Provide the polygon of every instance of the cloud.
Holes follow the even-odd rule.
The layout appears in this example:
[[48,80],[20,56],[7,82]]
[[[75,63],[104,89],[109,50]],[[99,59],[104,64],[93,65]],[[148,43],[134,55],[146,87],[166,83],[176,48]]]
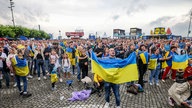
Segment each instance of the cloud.
[[167,28],[170,27],[171,30],[174,35],[178,35],[187,36],[189,23],[189,12],[186,13],[179,16],[164,16],[159,18],[154,21],[153,21],[150,23],[149,23],[148,27],[152,28],[155,27],[161,27],[159,26]]
[[118,20],[120,16],[119,15],[115,15],[111,18],[115,21]]
[[[14,15],[14,17],[16,25],[19,25],[26,26],[30,24],[35,24],[40,21],[49,21],[49,14],[45,12],[40,4],[36,4],[34,1],[34,3],[30,1],[24,2],[21,1],[23,0],[19,0],[17,1],[13,1],[14,3],[13,11]],[[11,21],[12,19],[11,14],[11,10],[8,8],[6,7],[10,6],[10,2],[7,0],[1,0],[0,3],[1,10],[0,11],[1,15],[0,18],[4,20],[7,20],[6,24],[10,24],[11,26]]]
[[147,8],[147,5],[143,4],[135,4],[137,5],[132,5],[132,7],[128,8],[126,13],[127,13],[128,16],[132,15],[138,12],[143,11]]
[[171,27],[172,32],[177,35],[181,35],[185,37],[187,36],[188,30],[189,21],[185,20],[187,21],[177,23],[177,24]]
[[154,21],[153,21],[148,25],[155,26],[162,26],[163,25],[172,18],[174,17],[168,16],[164,16],[159,18]]

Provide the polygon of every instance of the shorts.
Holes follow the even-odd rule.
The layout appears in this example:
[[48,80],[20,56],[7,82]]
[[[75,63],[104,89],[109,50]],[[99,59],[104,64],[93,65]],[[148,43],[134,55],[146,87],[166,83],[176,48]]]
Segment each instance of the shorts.
[[63,70],[64,74],[65,73],[71,72],[70,68],[66,67],[64,67]]

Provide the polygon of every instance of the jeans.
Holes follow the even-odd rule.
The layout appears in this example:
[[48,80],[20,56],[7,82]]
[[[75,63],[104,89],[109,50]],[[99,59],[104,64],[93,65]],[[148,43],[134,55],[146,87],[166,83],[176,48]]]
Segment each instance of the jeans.
[[82,67],[81,65],[82,73],[82,79],[86,77],[84,76],[88,76],[88,65],[83,65]]
[[[0,67],[0,71],[2,72],[2,76],[3,74],[6,81],[6,86],[9,87],[9,77],[8,73],[4,71],[3,67]],[[0,81],[0,89],[2,87],[1,80]]]
[[79,64],[79,62],[76,63],[77,69],[77,79],[80,80],[81,78],[81,72]]
[[39,61],[43,61],[41,59],[37,59],[36,62],[37,69],[38,73],[38,77],[40,77],[40,67],[41,67],[43,74],[44,77],[45,75],[45,70],[44,63],[42,64],[38,64],[41,62]]
[[27,81],[26,76],[21,76],[15,75],[16,80],[17,84],[17,86],[20,92],[22,91],[21,86],[20,83],[20,79],[24,80],[23,81],[24,89],[23,91],[26,92],[27,92]]
[[152,83],[153,77],[155,79],[155,83],[158,83],[159,81],[160,68],[155,68],[157,69],[151,70],[151,73],[149,78],[149,82]]
[[143,77],[147,70],[147,64],[141,64],[140,62],[138,69],[139,67],[139,79],[138,84],[140,84],[144,89],[144,86]]
[[30,73],[28,74],[32,74],[33,64],[33,59],[29,59],[28,61],[28,65]]
[[119,87],[121,87],[117,84],[109,83],[110,82],[106,82],[104,83],[105,91],[105,98],[106,102],[109,102],[110,100],[110,98],[109,95],[110,97],[111,87],[115,96],[116,102],[116,106],[120,106],[120,100]]
[[33,74],[37,73],[36,72],[37,67],[36,63],[36,59],[33,59],[34,70],[33,71],[34,73]]
[[49,60],[45,60],[45,71],[47,71],[48,73],[49,69]]

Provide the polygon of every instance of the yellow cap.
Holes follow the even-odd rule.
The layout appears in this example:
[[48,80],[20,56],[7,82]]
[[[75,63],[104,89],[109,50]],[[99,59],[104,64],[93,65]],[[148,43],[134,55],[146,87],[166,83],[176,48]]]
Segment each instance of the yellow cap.
[[24,49],[26,47],[20,44],[16,47],[19,49]]

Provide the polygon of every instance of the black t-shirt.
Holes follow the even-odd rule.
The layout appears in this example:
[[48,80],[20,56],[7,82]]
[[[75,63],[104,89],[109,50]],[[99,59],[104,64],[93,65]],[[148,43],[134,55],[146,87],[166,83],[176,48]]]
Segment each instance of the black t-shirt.
[[38,59],[43,59],[42,55],[39,53],[38,53],[36,57]]
[[104,49],[102,48],[97,47],[94,52],[96,52],[97,55],[98,53],[102,52],[102,54],[97,56],[98,57],[102,57],[102,55],[104,51]]
[[45,55],[45,53],[50,53],[51,52],[51,48],[47,47],[46,49],[45,47],[44,53],[45,60],[48,60],[49,58],[49,54],[47,55]]

